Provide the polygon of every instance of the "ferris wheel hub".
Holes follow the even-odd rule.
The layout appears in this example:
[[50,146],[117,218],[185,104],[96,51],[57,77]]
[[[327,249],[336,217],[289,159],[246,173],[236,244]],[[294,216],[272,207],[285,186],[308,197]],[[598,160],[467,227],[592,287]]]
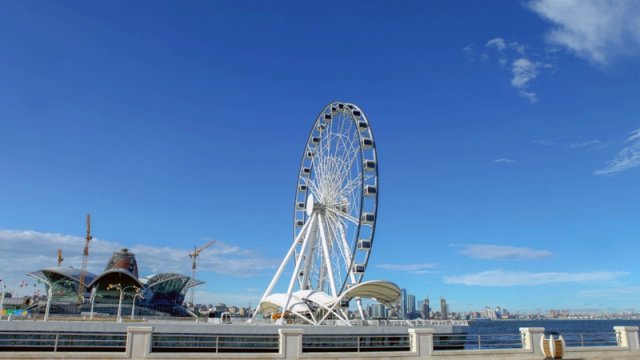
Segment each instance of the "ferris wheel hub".
[[312,212],[313,214],[314,206],[314,198],[312,194],[309,194],[308,198],[307,196],[306,207],[306,212],[308,216],[311,216]]

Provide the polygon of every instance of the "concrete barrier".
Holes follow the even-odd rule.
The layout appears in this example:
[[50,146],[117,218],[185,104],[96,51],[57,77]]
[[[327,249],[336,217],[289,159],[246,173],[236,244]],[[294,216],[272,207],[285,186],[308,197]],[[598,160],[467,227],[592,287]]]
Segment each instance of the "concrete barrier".
[[[281,328],[278,332],[279,340],[277,353],[226,352],[222,353],[213,352],[191,353],[152,353],[152,346],[154,330],[153,326],[127,326],[126,352],[70,352],[0,351],[0,359],[46,360],[51,359],[176,359],[184,360],[195,359],[234,359],[255,360],[282,359],[292,360],[301,359],[363,360],[367,359],[404,360],[430,359],[457,360],[485,359],[490,360],[540,360],[545,358],[541,345],[541,340],[544,335],[544,328],[520,328],[522,347],[514,349],[486,350],[442,350],[434,351],[433,328],[409,328],[409,350],[395,351],[380,351],[344,353],[336,352],[324,352],[304,353],[303,348],[303,340],[304,330],[297,328]],[[576,348],[568,347],[565,351],[564,359],[640,359],[640,343],[637,326],[616,326],[614,329],[618,346],[586,347]]]

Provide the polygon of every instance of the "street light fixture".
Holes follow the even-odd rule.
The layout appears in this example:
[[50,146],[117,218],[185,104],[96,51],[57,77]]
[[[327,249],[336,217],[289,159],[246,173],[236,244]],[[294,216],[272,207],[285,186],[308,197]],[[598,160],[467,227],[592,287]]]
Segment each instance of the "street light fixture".
[[48,321],[50,310],[50,308],[53,296],[53,287],[58,284],[61,283],[65,283],[69,284],[73,282],[66,279],[60,279],[60,280],[52,282],[46,282],[46,285],[48,285],[47,294],[47,301],[44,319],[43,321]]
[[109,290],[114,289],[119,291],[119,301],[117,313],[117,321],[118,323],[122,323],[121,309],[122,307],[122,301],[124,294],[127,289],[135,289],[136,293],[139,289],[140,288],[134,285],[124,287],[119,283],[116,284],[109,284],[106,289]]
[[133,296],[132,305],[131,316],[131,320],[134,320],[135,308],[136,297],[139,297],[140,299],[144,299],[144,297],[142,294],[141,289],[137,288],[136,287],[136,292]]
[[97,293],[97,287],[94,287],[91,292],[90,303],[91,303],[91,307],[90,320],[93,320],[94,314],[94,304],[97,297],[103,297],[102,295],[98,294]]

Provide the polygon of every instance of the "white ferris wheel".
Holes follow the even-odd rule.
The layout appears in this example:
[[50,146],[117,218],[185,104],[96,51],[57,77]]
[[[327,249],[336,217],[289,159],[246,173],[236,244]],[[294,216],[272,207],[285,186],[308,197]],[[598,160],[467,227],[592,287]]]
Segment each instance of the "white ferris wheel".
[[[349,103],[335,102],[325,107],[317,117],[307,139],[297,179],[293,216],[293,243],[262,298],[256,312],[269,312],[292,313],[311,323],[318,323],[327,318],[344,319],[349,300],[355,298],[360,315],[364,318],[359,294],[367,294],[350,290],[362,283],[371,252],[374,238],[378,204],[378,164],[375,143],[370,125],[364,113],[358,106]],[[286,293],[271,293],[284,272],[292,270]]]

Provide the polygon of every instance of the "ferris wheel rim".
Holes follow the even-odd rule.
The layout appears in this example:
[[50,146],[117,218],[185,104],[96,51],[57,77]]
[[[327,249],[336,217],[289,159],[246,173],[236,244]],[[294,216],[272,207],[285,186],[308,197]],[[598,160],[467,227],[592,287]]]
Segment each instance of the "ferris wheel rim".
[[[354,131],[357,136],[357,159],[361,162],[356,169],[359,171],[358,202],[357,218],[348,219],[353,222],[357,221],[355,233],[347,240],[347,235],[341,234],[349,246],[350,261],[346,266],[345,273],[342,277],[339,293],[343,292],[346,287],[362,282],[364,277],[364,270],[359,274],[355,274],[354,265],[363,266],[363,270],[368,266],[375,233],[375,226],[377,219],[379,184],[378,174],[379,170],[376,146],[370,124],[366,116],[360,107],[352,103],[333,101],[325,106],[316,117],[312,127],[307,137],[299,168],[294,201],[294,214],[293,235],[295,240],[301,223],[299,218],[300,204],[300,193],[304,194],[306,217],[303,216],[305,222],[311,219],[307,194],[313,199],[310,189],[301,190],[301,184],[306,182],[303,180],[306,162],[311,164],[306,175],[312,177],[314,164],[312,160],[307,162],[307,152],[311,150],[310,145],[317,128],[326,123],[322,122],[325,115],[329,113],[333,115],[336,108],[340,107],[344,118],[348,117],[350,122],[354,127]],[[374,221],[366,226],[370,227],[368,238],[368,247],[363,251],[364,257],[361,263],[356,263],[356,256],[359,250],[363,226],[363,218],[365,214],[372,214]],[[373,187],[375,191],[371,204],[365,209],[365,198],[366,186]],[[365,160],[373,161],[374,166],[373,173],[367,182]],[[364,123],[366,130],[361,132],[359,121]],[[364,142],[365,137],[370,147],[365,149]],[[355,281],[349,281],[349,276],[355,277]],[[374,185],[366,185],[371,182]],[[365,155],[365,150],[369,151]]]

